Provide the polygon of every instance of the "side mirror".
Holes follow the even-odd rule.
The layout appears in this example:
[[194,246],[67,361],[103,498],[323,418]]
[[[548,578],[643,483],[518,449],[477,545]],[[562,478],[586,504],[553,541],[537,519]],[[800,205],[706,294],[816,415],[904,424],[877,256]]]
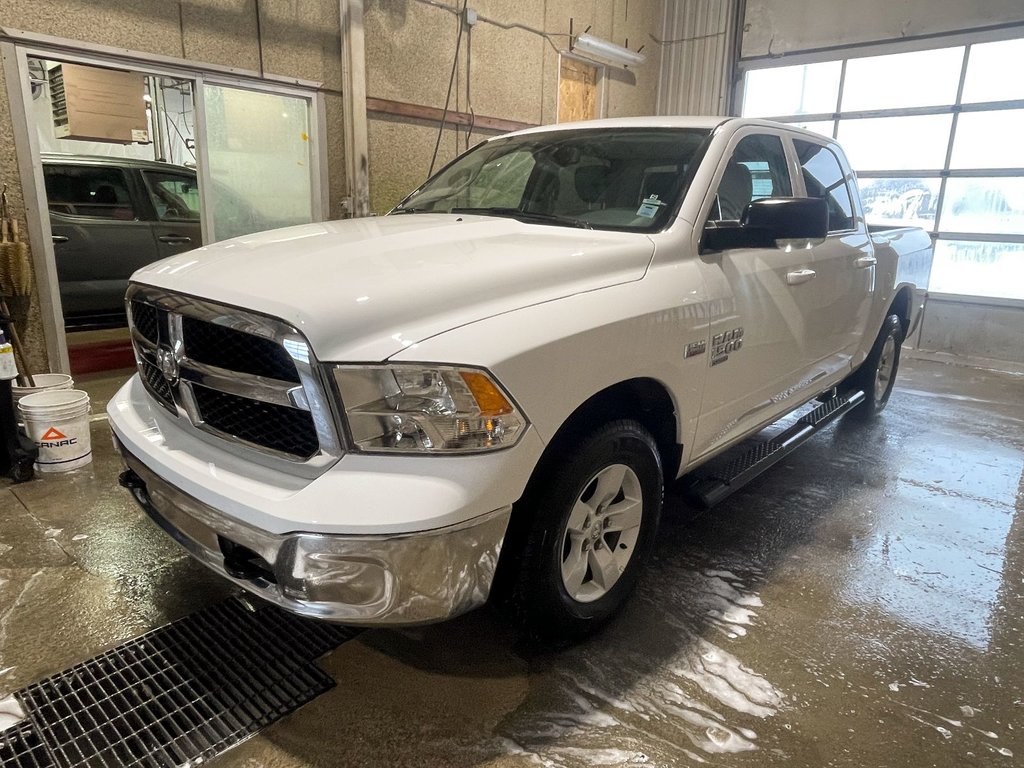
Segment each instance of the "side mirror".
[[826,199],[821,198],[767,198],[754,201],[747,205],[738,226],[711,222],[705,228],[702,240],[702,251],[719,251],[737,248],[772,248],[781,240],[824,240],[828,233],[828,211]]

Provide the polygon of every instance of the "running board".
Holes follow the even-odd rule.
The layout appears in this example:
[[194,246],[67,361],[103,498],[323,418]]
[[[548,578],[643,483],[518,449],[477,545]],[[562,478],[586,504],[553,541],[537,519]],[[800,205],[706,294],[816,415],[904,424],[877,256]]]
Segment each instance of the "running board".
[[695,476],[686,491],[690,501],[700,508],[708,509],[721,501],[781,460],[796,448],[830,423],[864,401],[866,395],[861,391],[854,391],[830,399],[803,416],[792,426],[783,432],[757,445],[720,468],[713,469],[708,474]]

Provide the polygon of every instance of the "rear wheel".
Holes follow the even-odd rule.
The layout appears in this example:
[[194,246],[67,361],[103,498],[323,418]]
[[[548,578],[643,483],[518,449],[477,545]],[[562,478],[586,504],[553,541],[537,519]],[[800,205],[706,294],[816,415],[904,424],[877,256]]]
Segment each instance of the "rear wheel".
[[663,483],[660,459],[654,439],[638,422],[621,419],[596,430],[555,465],[543,467],[514,511],[512,528],[502,555],[508,583],[506,602],[531,638],[543,640],[577,639],[595,630],[616,613],[635,586],[641,568],[653,545],[662,504]]
[[890,314],[885,320],[870,353],[858,370],[851,375],[843,388],[848,390],[861,389],[865,395],[865,401],[852,412],[864,417],[875,416],[886,407],[892,392],[898,371],[903,334],[902,324],[897,314]]

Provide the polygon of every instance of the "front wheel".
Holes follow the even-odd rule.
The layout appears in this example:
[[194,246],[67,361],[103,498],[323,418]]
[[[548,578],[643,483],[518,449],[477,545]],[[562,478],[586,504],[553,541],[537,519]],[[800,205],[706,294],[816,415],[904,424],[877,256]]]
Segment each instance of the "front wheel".
[[503,551],[504,567],[511,570],[509,603],[516,618],[532,638],[544,640],[573,640],[594,631],[617,612],[635,586],[641,568],[653,545],[662,505],[663,482],[660,458],[654,439],[639,423],[620,419],[602,427],[571,449],[573,453],[549,467],[544,467],[513,512],[513,525],[519,532],[510,532],[511,551]]
[[893,390],[900,360],[900,352],[903,339],[903,329],[899,315],[891,314],[886,318],[871,350],[864,362],[850,377],[844,389],[862,389],[865,394],[865,401],[852,412],[864,417],[869,417],[879,414],[886,406]]

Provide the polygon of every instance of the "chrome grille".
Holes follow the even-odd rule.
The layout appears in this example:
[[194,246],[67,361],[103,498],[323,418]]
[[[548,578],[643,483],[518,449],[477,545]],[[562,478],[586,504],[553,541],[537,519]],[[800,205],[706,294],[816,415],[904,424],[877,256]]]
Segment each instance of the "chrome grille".
[[183,295],[132,285],[128,293],[130,327],[141,379],[149,394],[188,427],[212,434],[269,457],[319,466],[335,461],[341,454],[341,445],[319,372],[306,341],[295,329],[279,320]]
[[155,344],[159,341],[158,326],[159,328],[159,315],[157,307],[140,302],[133,302],[132,307],[132,321],[137,331],[146,339]]
[[170,384],[159,369],[154,365],[143,359],[139,364],[140,372],[147,389],[159,402],[173,413],[177,413]]
[[271,340],[219,326],[192,317],[182,317],[182,333],[187,340],[187,354],[192,360],[256,376],[261,376],[295,383],[299,383],[299,377],[293,360],[281,345]]
[[261,402],[219,391],[199,385],[193,385],[192,390],[205,423],[213,428],[252,443],[258,443],[274,450],[304,458],[312,456],[319,446],[311,413],[299,409]]

